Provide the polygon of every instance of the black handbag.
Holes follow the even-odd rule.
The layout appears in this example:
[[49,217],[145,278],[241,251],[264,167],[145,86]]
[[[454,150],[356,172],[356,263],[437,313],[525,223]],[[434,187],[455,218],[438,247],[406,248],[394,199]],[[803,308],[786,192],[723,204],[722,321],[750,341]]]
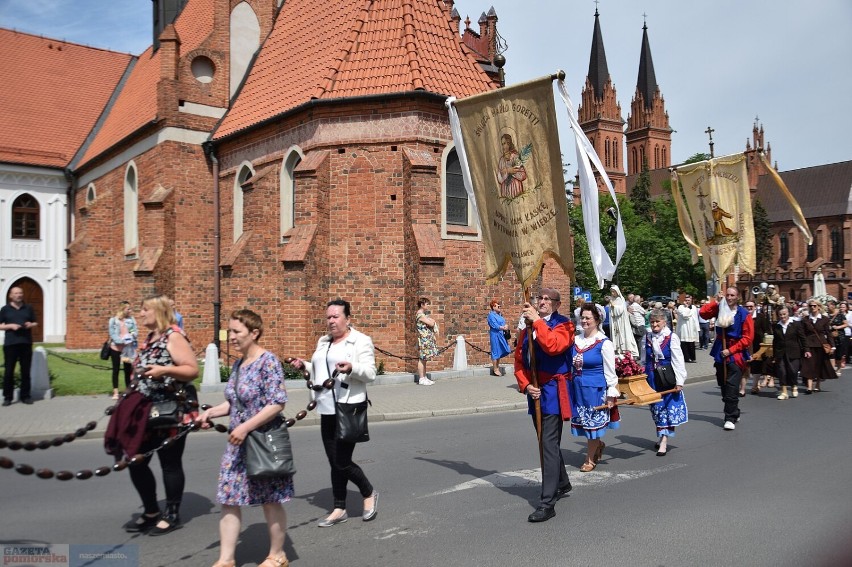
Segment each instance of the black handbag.
[[[263,478],[273,478],[293,475],[296,471],[294,466],[293,453],[288,430],[286,423],[282,423],[279,427],[265,431],[253,430],[246,437],[243,444],[244,448],[244,459],[247,477],[252,479]],[[240,376],[240,360],[235,367],[235,391],[237,390]],[[243,412],[245,407],[237,395],[235,399],[238,411]]]
[[271,478],[294,475],[296,471],[294,465],[293,454],[287,424],[283,423],[280,427],[263,432],[258,430],[251,431],[244,440],[246,473],[250,479],[262,478]]
[[675,371],[670,365],[661,365],[654,368],[654,379],[655,389],[659,392],[674,389],[677,385]]
[[336,440],[354,443],[369,442],[368,420],[367,415],[368,399],[362,402],[353,404],[336,402],[336,415],[337,419],[336,436]]
[[506,340],[509,340],[511,336],[511,332],[508,330],[503,330],[503,335]]
[[103,344],[99,354],[100,360],[109,360],[111,353],[110,340],[106,340]]
[[165,401],[152,402],[149,412],[147,424],[147,429],[157,429],[178,427],[182,423],[183,417],[183,410],[181,404],[176,400],[163,400]]
[[[334,398],[336,414],[336,440],[352,443],[360,443],[369,441],[367,406],[372,403],[367,399],[362,402],[351,404],[337,401],[334,386],[332,392]],[[330,344],[326,356],[326,364],[329,372],[329,376],[336,379],[339,373],[336,369],[332,371],[328,358]],[[341,388],[348,388],[348,384],[341,382]]]

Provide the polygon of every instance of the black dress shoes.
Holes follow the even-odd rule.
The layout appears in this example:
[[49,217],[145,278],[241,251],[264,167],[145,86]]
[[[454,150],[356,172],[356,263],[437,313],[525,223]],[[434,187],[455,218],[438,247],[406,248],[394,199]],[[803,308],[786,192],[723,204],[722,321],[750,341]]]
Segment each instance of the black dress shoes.
[[564,498],[562,497],[567,497],[569,493],[570,493],[573,487],[572,486],[569,482],[566,486],[558,489],[557,494],[557,500]]
[[11,401],[9,400],[3,400],[2,405],[4,407],[9,406],[11,405]]
[[160,513],[152,517],[148,516],[143,513],[137,519],[131,520],[124,524],[123,528],[126,532],[131,533],[146,532],[155,527],[161,518]]
[[551,507],[539,506],[533,513],[529,515],[528,520],[530,522],[543,522],[549,520],[555,516],[555,510]]

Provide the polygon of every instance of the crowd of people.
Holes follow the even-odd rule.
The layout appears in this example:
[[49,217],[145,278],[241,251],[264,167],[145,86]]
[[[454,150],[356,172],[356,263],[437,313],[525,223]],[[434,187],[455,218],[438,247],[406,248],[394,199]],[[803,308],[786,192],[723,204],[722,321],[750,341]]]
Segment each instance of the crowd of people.
[[[503,375],[498,361],[512,353],[518,390],[526,396],[541,449],[542,484],[539,503],[527,520],[541,523],[555,516],[555,504],[572,490],[560,446],[565,421],[573,434],[586,440],[586,454],[580,472],[592,472],[604,456],[606,432],[620,426],[618,358],[639,360],[648,386],[659,398],[649,405],[658,457],[670,452],[669,441],[689,418],[683,388],[687,376],[686,363],[696,362],[696,350],[710,349],[723,402],[725,430],[734,430],[740,417],[739,402],[752,378],[752,394],[777,385],[777,400],[785,400],[821,391],[821,381],[838,377],[852,355],[852,315],[846,302],[828,301],[824,307],[816,297],[802,303],[775,301],[768,295],[740,303],[740,292],[733,286],[695,306],[691,295],[685,295],[680,305],[672,301],[650,303],[613,285],[602,305],[580,301],[575,311],[560,312],[561,296],[556,289],[544,288],[523,306],[514,350],[507,345],[510,332],[499,299],[490,301],[488,320],[493,375]],[[121,301],[108,322],[114,408],[104,440],[106,451],[128,467],[132,484],[141,499],[142,512],[123,525],[126,532],[165,535],[181,527],[180,510],[185,482],[182,460],[187,437],[176,433],[185,426],[211,427],[213,418],[228,417],[228,443],[221,460],[216,497],[221,506],[220,556],[214,567],[233,567],[243,506],[262,505],[271,545],[261,567],[284,567],[289,564],[284,549],[287,520],[283,505],[295,495],[292,475],[249,477],[244,446],[251,431],[265,432],[284,427],[283,409],[288,400],[281,361],[258,343],[263,335],[263,318],[249,310],[234,310],[229,319],[228,340],[241,357],[233,364],[223,402],[200,413],[193,381],[198,375],[198,364],[171,298],[155,295],[142,301],[136,318],[129,302]],[[367,385],[377,379],[373,340],[353,327],[350,303],[338,298],[326,304],[326,328],[310,360],[293,359],[288,362],[310,376],[312,403],[320,416],[320,436],[328,459],[333,500],[330,513],[316,524],[326,529],[348,521],[347,486],[351,480],[362,496],[362,520],[368,522],[377,517],[379,493],[353,459],[356,444],[363,440],[341,437],[341,406],[368,408]],[[437,353],[437,324],[430,311],[431,300],[422,296],[414,319],[418,334],[420,384],[429,385],[424,364]],[[10,338],[34,326],[19,293],[12,293],[7,311],[0,314],[0,325]],[[165,509],[159,509],[155,476],[149,464],[154,454],[158,455],[165,494]],[[118,376],[123,369],[126,389],[119,395]],[[23,362],[22,355],[5,358]]]
[[771,289],[741,306],[740,292],[733,286],[695,305],[694,298],[686,293],[679,305],[673,301],[647,303],[637,294],[624,295],[618,286],[612,285],[610,296],[599,305],[578,300],[575,312],[560,313],[561,297],[557,290],[544,288],[534,300],[524,304],[515,356],[515,375],[520,393],[525,393],[541,447],[542,483],[539,504],[527,520],[540,523],[555,516],[555,503],[572,489],[560,450],[563,422],[570,422],[571,433],[587,439],[586,456],[580,472],[591,472],[603,456],[605,431],[619,427],[617,359],[640,359],[648,385],[660,398],[648,405],[656,432],[656,455],[665,456],[670,449],[668,442],[679,426],[688,422],[688,412],[683,391],[688,363],[696,363],[696,350],[710,350],[723,403],[723,430],[733,431],[740,418],[739,399],[744,396],[747,380],[752,376],[755,394],[778,383],[777,399],[782,400],[798,397],[800,380],[806,395],[821,391],[820,381],[838,377],[849,360],[852,337],[852,321],[847,302],[827,301],[825,307],[816,297],[801,303],[780,301]]
[[[288,520],[283,505],[294,496],[293,474],[252,475],[247,440],[253,432],[268,433],[287,427],[282,413],[288,399],[282,362],[259,344],[264,329],[261,315],[246,309],[234,311],[229,317],[228,340],[240,357],[233,363],[222,403],[199,412],[197,394],[191,383],[198,376],[198,365],[186,334],[179,325],[173,301],[164,295],[145,298],[138,313],[138,324],[148,333],[137,349],[137,321],[128,302],[121,302],[109,325],[114,364],[113,384],[116,391],[119,367],[134,348],[127,390],[118,395],[104,439],[106,451],[129,470],[132,483],[142,502],[142,511],[122,526],[126,532],[160,536],[181,528],[180,508],[185,482],[182,460],[188,436],[177,433],[187,427],[212,428],[214,418],[228,417],[228,441],[221,460],[215,499],[221,506],[219,557],[213,567],[233,567],[242,520],[241,507],[261,505],[269,532],[269,550],[259,567],[286,567],[289,563],[284,547]],[[373,341],[352,326],[350,302],[337,298],[326,305],[326,332],[320,337],[311,360],[289,359],[289,364],[310,376],[312,404],[320,415],[320,435],[329,464],[333,500],[331,513],[316,524],[325,529],[348,521],[347,484],[353,482],[363,497],[362,520],[368,522],[377,518],[379,493],[352,457],[357,443],[370,439],[367,431],[355,440],[341,436],[341,414],[348,407],[367,412],[367,385],[377,378]],[[166,498],[164,510],[159,510],[156,481],[149,464],[154,454],[158,455]],[[420,311],[416,321],[433,330],[436,324]],[[424,298],[420,307],[428,307],[429,301]]]

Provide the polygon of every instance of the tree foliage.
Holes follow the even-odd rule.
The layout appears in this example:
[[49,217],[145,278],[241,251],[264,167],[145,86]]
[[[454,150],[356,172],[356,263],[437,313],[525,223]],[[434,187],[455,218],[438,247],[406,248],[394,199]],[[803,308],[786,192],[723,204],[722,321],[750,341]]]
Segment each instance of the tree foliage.
[[[664,197],[651,202],[651,221],[647,220],[636,213],[633,202],[619,195],[619,203],[626,240],[626,248],[612,283],[617,283],[625,293],[636,292],[646,296],[669,293],[678,290],[694,294],[703,295],[705,287],[705,277],[702,264],[692,265],[690,252],[679,228],[675,206],[670,198]],[[598,301],[608,293],[608,289],[599,290],[591,263],[582,217],[582,206],[578,206],[569,211],[574,239],[575,278],[578,286],[592,290],[593,298]],[[610,221],[604,210],[613,204],[610,198],[602,196],[600,206],[602,240],[611,258],[615,260],[615,240],[606,235]]]
[[649,171],[647,165],[647,161],[644,161],[641,172],[630,194],[630,200],[637,215],[642,218],[650,222],[652,219],[653,205],[651,199],[651,183]]
[[756,268],[757,272],[765,272],[770,269],[772,257],[772,229],[768,214],[759,199],[756,199],[753,205],[753,220],[756,249]]

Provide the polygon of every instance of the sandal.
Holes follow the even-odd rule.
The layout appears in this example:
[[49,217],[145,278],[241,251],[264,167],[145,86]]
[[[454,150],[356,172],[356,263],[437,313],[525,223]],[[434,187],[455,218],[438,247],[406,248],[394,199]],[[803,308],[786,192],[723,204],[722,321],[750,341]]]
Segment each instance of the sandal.
[[775,386],[775,382],[774,378],[770,378],[767,382],[767,387],[770,388],[774,388]]
[[592,462],[584,462],[584,464],[578,469],[582,472],[587,473],[585,472],[590,472],[596,468],[596,463]]
[[284,556],[280,556],[276,557],[272,556],[268,556],[258,567],[289,567],[289,560]]

